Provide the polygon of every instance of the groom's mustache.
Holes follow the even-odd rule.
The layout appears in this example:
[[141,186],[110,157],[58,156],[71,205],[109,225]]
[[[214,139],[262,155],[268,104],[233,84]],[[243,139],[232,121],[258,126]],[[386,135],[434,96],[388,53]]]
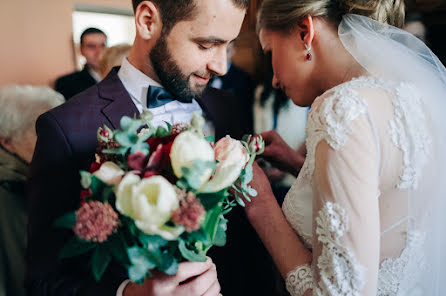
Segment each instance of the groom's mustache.
[[207,79],[211,79],[217,76],[218,76],[217,73],[211,71],[207,71],[205,72],[194,72],[191,74]]

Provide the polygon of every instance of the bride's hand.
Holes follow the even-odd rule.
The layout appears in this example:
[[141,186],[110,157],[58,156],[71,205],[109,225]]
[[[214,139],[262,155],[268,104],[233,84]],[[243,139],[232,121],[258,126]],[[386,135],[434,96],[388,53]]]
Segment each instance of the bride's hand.
[[270,201],[276,202],[276,201],[271,188],[270,183],[267,177],[262,168],[261,169],[255,161],[252,166],[253,168],[253,178],[249,185],[257,191],[257,196],[253,197],[250,202],[247,202],[245,208],[247,215],[249,215],[253,212],[260,207],[267,207]]
[[272,130],[261,134],[265,142],[265,149],[262,155],[263,159],[264,158],[268,161],[275,167],[283,171],[288,172],[296,176],[302,166],[305,159],[300,153],[292,149],[282,138],[276,131]]

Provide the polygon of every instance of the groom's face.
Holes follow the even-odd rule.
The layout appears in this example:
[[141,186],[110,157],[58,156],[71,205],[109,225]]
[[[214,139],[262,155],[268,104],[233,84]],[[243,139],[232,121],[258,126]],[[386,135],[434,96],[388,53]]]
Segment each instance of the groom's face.
[[181,21],[175,24],[167,36],[161,36],[149,55],[155,72],[163,86],[175,95],[182,97],[200,97],[211,77],[224,75],[227,70],[227,57],[226,53],[228,44],[238,36],[246,11],[235,6],[231,0],[196,0],[195,16],[191,20]]

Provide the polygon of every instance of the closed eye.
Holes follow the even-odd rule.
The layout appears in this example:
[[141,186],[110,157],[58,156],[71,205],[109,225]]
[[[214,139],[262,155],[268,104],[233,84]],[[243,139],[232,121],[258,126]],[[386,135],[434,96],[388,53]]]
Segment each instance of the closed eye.
[[208,50],[212,48],[212,45],[207,45],[198,43],[198,46],[200,50]]

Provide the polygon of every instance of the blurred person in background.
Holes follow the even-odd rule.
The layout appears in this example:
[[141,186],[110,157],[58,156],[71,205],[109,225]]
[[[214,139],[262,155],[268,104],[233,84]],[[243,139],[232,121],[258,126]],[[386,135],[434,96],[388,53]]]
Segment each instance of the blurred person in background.
[[47,87],[19,86],[13,85],[0,88],[0,136],[0,263],[0,296],[20,296],[25,295],[24,282],[25,263],[26,219],[25,183],[29,164],[31,160],[36,142],[35,121],[39,115],[61,104],[64,100],[62,95]]
[[222,76],[217,76],[211,79],[208,86],[218,89],[226,90],[236,96],[238,105],[237,108],[240,108],[246,116],[246,122],[240,123],[250,130],[252,130],[253,120],[252,108],[255,84],[249,73],[245,72],[244,70],[232,63],[232,58],[236,52],[236,41],[232,41],[227,48],[227,73]]
[[414,13],[406,16],[405,23],[402,29],[412,34],[421,40],[426,43],[426,39],[427,31],[426,27],[423,21],[422,15],[418,13]]
[[123,58],[128,57],[131,47],[131,46],[127,44],[121,44],[119,45],[113,46],[105,49],[100,57],[98,65],[99,71],[102,78],[105,78],[112,68],[116,66],[120,66],[122,62]]
[[99,70],[99,58],[106,47],[107,37],[105,33],[99,29],[95,28],[88,28],[81,34],[80,43],[80,52],[86,58],[86,63],[82,71],[78,71],[61,77],[56,80],[55,86],[55,90],[63,94],[67,100],[97,83],[102,80]]

